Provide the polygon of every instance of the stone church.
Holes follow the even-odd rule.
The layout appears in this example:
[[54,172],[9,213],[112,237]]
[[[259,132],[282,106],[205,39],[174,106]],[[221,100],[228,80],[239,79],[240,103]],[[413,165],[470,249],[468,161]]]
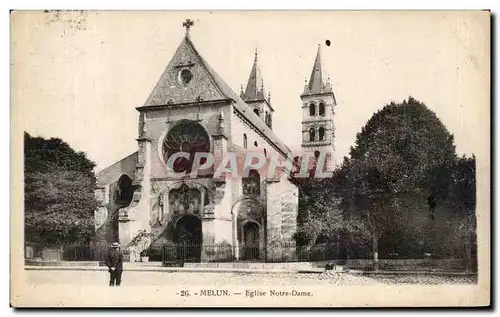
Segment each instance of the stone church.
[[[149,248],[153,252],[162,252],[164,245],[190,245],[190,257],[196,261],[246,260],[251,261],[277,260],[295,257],[294,234],[297,228],[298,202],[298,189],[289,179],[290,170],[285,168],[278,176],[269,176],[254,169],[245,177],[214,178],[214,168],[193,176],[173,177],[168,172],[167,159],[180,151],[193,154],[203,152],[222,157],[228,152],[260,151],[266,158],[274,154],[295,162],[290,150],[273,132],[272,122],[275,110],[264,87],[256,53],[245,90],[237,95],[208,64],[197,50],[189,36],[191,21],[185,20],[186,34],[143,106],[138,107],[139,122],[136,152],[99,172],[97,194],[102,206],[95,212],[96,236],[98,240],[108,242],[117,241],[126,247],[141,230],[151,233]],[[303,112],[302,130],[303,134],[302,149],[313,152],[324,151],[328,153],[327,164],[331,166],[333,159],[333,120],[335,100],[330,84],[324,83],[319,47],[311,76],[301,96]],[[189,171],[193,160],[181,158],[171,167],[180,171]],[[214,252],[219,246],[229,247],[230,254]]]

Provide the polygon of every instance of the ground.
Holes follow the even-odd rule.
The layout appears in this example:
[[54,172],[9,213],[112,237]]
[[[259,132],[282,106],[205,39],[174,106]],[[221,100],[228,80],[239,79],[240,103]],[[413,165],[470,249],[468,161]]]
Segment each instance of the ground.
[[[178,286],[207,285],[213,287],[223,287],[227,285],[260,285],[264,286],[271,285],[323,285],[327,284],[344,285],[369,285],[392,284],[429,284],[434,285],[443,283],[450,284],[475,283],[476,279],[472,277],[417,276],[413,275],[395,276],[362,276],[351,274],[320,274],[316,273],[306,274],[269,273],[255,274],[244,273],[174,272],[152,272],[126,271],[123,275],[123,285],[135,286],[174,285]],[[50,271],[34,270],[27,272],[28,284],[40,286],[47,285],[74,285],[97,286],[107,284],[108,273],[101,271]]]
[[[108,273],[104,271],[56,271],[34,270],[24,271],[25,285],[19,297],[13,296],[13,305],[18,306],[84,306],[88,307],[109,306],[152,306],[157,307],[188,306],[245,306],[250,304],[257,306],[322,306],[332,306],[343,307],[353,305],[353,300],[357,300],[363,305],[399,305],[409,298],[405,293],[410,294],[414,305],[421,299],[422,305],[430,303],[423,300],[426,296],[438,304],[442,302],[443,291],[450,294],[444,298],[454,301],[449,305],[464,305],[469,302],[476,285],[474,278],[461,277],[413,276],[392,277],[384,276],[365,276],[333,273],[327,274],[298,274],[274,273],[270,274],[187,272],[149,272],[129,271],[124,272],[122,286],[118,288],[107,287]],[[288,296],[280,295],[270,296],[271,291],[281,294],[288,292]],[[220,292],[219,297],[209,291]],[[421,284],[428,284],[427,288],[422,288]]]

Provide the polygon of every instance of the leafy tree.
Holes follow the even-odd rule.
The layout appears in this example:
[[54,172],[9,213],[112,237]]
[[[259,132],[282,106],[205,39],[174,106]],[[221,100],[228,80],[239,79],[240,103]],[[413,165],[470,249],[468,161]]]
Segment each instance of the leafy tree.
[[[317,244],[329,244],[329,246],[323,245],[327,248],[333,244],[340,249],[341,254],[336,256],[343,257],[350,253],[356,256],[365,243],[369,232],[364,224],[355,217],[345,217],[341,207],[341,201],[336,194],[337,188],[336,178],[314,178],[313,172],[309,178],[292,178],[292,181],[299,187],[299,203],[298,230],[294,236],[296,242],[299,247]],[[328,252],[333,250],[322,250]]]
[[476,217],[475,213],[476,205],[476,165],[475,156],[468,158],[464,156],[458,160],[454,170],[454,180],[452,192],[453,202],[456,208],[462,213],[463,219],[460,225],[457,229],[456,235],[465,241],[466,266],[468,270],[475,268],[474,258],[478,255],[474,254],[477,246],[476,241]]
[[476,200],[476,163],[475,156],[468,158],[464,156],[458,160],[453,170],[453,201],[456,207],[466,215],[475,216]]
[[[329,230],[330,222],[325,220],[328,218],[340,219],[338,214],[333,215],[336,205],[336,201],[332,195],[333,189],[333,184],[332,179],[326,178],[316,178],[312,177],[306,178],[296,178],[292,177],[291,181],[298,186],[299,192],[299,212],[297,221],[300,230],[295,234],[295,239],[298,245],[307,245],[314,242],[319,235]],[[332,222],[335,224],[338,222]]]
[[25,236],[26,241],[42,243],[52,245],[63,242],[83,241],[89,239],[93,233],[94,228],[93,215],[98,203],[94,195],[95,184],[96,180],[93,169],[95,164],[86,158],[85,154],[81,152],[76,152],[66,143],[59,139],[53,138],[47,140],[39,137],[32,137],[26,132],[24,136],[25,142]]
[[408,197],[418,197],[422,200],[431,202],[431,213],[435,207],[435,203],[445,201],[448,197],[452,176],[453,167],[456,157],[453,137],[436,115],[423,104],[410,97],[407,101],[397,104],[393,102],[374,114],[356,137],[355,146],[351,148],[350,157],[345,159],[336,177],[338,183],[337,192],[342,198],[343,208],[360,217],[368,227],[371,234],[374,268],[378,269],[379,240],[382,235],[402,223],[401,203]]

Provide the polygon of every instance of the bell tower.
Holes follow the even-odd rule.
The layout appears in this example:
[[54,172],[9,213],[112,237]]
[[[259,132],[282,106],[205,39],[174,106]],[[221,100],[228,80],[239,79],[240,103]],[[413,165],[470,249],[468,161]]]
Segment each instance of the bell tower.
[[301,146],[304,153],[308,152],[313,154],[316,160],[323,155],[325,168],[321,170],[332,171],[336,164],[334,142],[335,136],[335,129],[334,120],[336,101],[331,85],[328,78],[326,82],[324,80],[324,73],[322,68],[321,51],[320,45],[318,45],[317,53],[309,81],[305,83],[304,91],[301,96],[303,113],[302,126],[302,141]]
[[256,50],[253,64],[247,84],[245,91],[243,91],[243,87],[241,88],[240,97],[249,105],[252,110],[268,127],[272,129],[272,117],[274,110],[271,105],[271,98],[270,93],[266,95],[264,87],[264,83],[258,63],[258,55]]

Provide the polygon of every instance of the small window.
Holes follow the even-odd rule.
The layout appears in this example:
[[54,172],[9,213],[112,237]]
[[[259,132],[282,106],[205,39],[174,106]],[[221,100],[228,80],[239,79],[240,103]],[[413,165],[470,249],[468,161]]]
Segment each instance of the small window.
[[324,103],[320,103],[319,106],[319,114],[320,116],[324,116],[325,114],[325,105]]
[[315,152],[314,150],[314,156],[317,160],[319,158],[320,154],[320,152],[316,150]]
[[310,128],[309,131],[309,139],[310,141],[314,141],[315,139],[315,130],[314,128]]
[[193,75],[189,69],[184,69],[180,71],[179,76],[181,78],[179,78],[182,84],[186,85],[190,82],[193,77]]
[[249,173],[248,177],[243,177],[242,180],[242,187],[243,195],[247,195],[258,196],[260,195],[260,175],[258,171],[253,169],[249,171]]
[[258,147],[258,144],[256,140],[254,143],[255,148],[256,147]]
[[325,139],[325,129],[324,127],[320,127],[319,130],[319,139],[320,141],[324,141]]
[[259,110],[258,109],[254,109],[254,113],[258,116],[259,116]]
[[245,133],[243,136],[243,145],[244,149],[247,149],[247,136]]
[[264,149],[264,156],[267,157],[267,151],[268,150]]
[[309,107],[310,116],[315,116],[316,109],[315,104],[313,104],[311,103]]

